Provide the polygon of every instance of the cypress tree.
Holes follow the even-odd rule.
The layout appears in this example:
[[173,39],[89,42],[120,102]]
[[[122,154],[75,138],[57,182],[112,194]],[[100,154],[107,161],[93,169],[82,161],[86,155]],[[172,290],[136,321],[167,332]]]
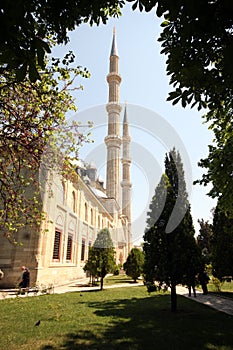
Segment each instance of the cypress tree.
[[[144,245],[145,261],[144,270],[146,281],[152,282],[157,281],[161,284],[164,283],[170,287],[171,291],[171,311],[176,311],[177,307],[176,284],[183,283],[185,276],[189,279],[200,270],[201,259],[200,251],[197,247],[194,236],[194,230],[190,207],[187,194],[182,161],[178,152],[173,148],[165,157],[165,173],[161,178],[160,182],[157,187],[150,206],[147,219],[147,225],[144,236]],[[157,220],[157,212],[158,209],[162,212]]]

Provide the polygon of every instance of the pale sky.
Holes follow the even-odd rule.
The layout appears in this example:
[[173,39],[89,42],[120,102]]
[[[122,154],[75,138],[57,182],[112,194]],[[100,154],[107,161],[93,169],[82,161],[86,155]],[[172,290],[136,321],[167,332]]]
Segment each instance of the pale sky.
[[[80,154],[81,158],[88,161],[93,160],[97,166],[98,172],[105,178],[106,147],[103,140],[107,133],[107,114],[105,107],[108,97],[108,87],[106,79],[109,67],[109,58],[112,42],[113,28],[116,27],[117,37],[117,43],[120,60],[120,74],[122,78],[120,89],[120,101],[124,107],[127,100],[128,115],[132,143],[131,147],[132,169],[132,191],[133,243],[141,242],[145,227],[146,213],[155,189],[164,170],[164,156],[174,145],[180,151],[184,165],[189,196],[196,233],[198,233],[199,227],[197,220],[203,218],[211,221],[212,216],[210,211],[217,203],[206,195],[208,191],[206,187],[197,185],[193,186],[192,182],[201,177],[203,170],[197,166],[197,162],[208,155],[208,146],[211,142],[213,137],[201,117],[204,112],[199,112],[194,109],[184,108],[180,105],[172,106],[171,102],[166,101],[168,94],[172,89],[169,85],[169,78],[166,74],[166,57],[160,54],[161,49],[160,44],[157,40],[161,31],[160,24],[161,20],[153,12],[149,13],[132,12],[129,3],[123,11],[122,18],[109,20],[107,25],[93,26],[83,25],[70,34],[70,43],[65,47],[58,47],[53,50],[53,55],[60,56],[71,50],[76,54],[76,64],[88,68],[91,74],[91,78],[84,80],[76,81],[84,86],[84,90],[74,92],[78,109],[75,119],[85,122],[88,118],[94,122],[92,137],[95,142],[84,146]],[[67,117],[74,118],[73,114]]]

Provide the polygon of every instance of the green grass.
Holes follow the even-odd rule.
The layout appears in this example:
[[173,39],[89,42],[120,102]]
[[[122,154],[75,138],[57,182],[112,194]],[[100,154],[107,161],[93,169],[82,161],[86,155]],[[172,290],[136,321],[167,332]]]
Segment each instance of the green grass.
[[[221,286],[221,291],[224,292],[232,292],[233,294],[233,281],[229,282],[227,282],[225,281]],[[216,291],[214,284],[210,281],[210,284],[209,282],[208,287],[209,291]]]
[[210,280],[210,283],[208,285],[208,291],[211,293],[217,294],[221,296],[226,297],[233,299],[233,281],[229,282],[227,282],[225,281],[221,286],[221,292],[218,292],[216,289],[216,288],[212,282]]
[[[120,274],[118,275],[109,275],[104,278],[104,286],[115,285],[123,284],[128,285],[132,284],[134,283],[133,279],[125,274]],[[100,285],[100,281],[96,282],[97,287],[98,286]],[[142,282],[142,279],[136,281],[138,282],[136,283]]]
[[121,275],[117,275],[107,276],[104,280],[104,285],[122,284],[130,284],[134,283],[133,279],[125,274],[119,274]]
[[[1,337],[0,350],[13,350],[17,349],[24,350],[56,350],[60,349],[67,350],[77,349],[82,350],[155,350],[177,350],[191,349],[228,350],[233,349],[233,317],[216,311],[196,302],[183,297],[178,297],[178,310],[176,314],[170,313],[170,294],[148,294],[145,287],[137,287],[106,289],[102,291],[85,292],[81,294],[78,292],[11,299],[0,300],[1,317],[0,322],[0,331]],[[41,323],[37,328],[34,324],[41,319]]]

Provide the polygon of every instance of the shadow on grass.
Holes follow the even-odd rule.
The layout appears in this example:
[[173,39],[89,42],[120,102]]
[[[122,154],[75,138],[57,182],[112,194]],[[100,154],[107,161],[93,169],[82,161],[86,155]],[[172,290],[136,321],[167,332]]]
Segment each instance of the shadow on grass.
[[[233,337],[232,333],[233,325],[233,317],[218,312],[200,304],[182,297],[178,297],[178,309],[177,313],[170,313],[170,295],[155,294],[155,295],[142,298],[135,298],[115,300],[109,301],[107,300],[100,303],[95,301],[83,302],[87,304],[88,308],[92,309],[95,316],[99,322],[91,325],[86,325],[76,332],[66,334],[61,346],[57,347],[46,345],[41,348],[43,350],[56,350],[60,349],[69,350],[79,349],[80,350],[144,350],[175,350],[210,349],[233,350]],[[103,324],[101,320],[105,320]],[[95,331],[91,328],[94,327]]]
[[140,281],[136,281],[135,283],[135,281],[131,279],[127,280],[117,280],[117,279],[115,280],[111,279],[113,280],[105,281],[105,285],[122,284],[127,284],[125,285],[132,284],[138,284],[139,282]]

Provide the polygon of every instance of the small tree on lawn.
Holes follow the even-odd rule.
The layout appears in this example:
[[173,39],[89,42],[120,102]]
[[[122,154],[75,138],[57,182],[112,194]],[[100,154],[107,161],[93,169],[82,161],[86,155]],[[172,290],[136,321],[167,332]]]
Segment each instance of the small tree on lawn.
[[89,248],[88,259],[83,269],[84,269],[84,271],[89,273],[90,275],[90,282],[92,285],[92,287],[95,283],[96,276],[97,278],[98,276],[98,268],[97,259],[97,255],[93,247],[91,247]]
[[132,249],[129,254],[126,261],[123,266],[124,269],[127,275],[133,278],[134,282],[136,282],[138,278],[139,277],[140,277],[143,271],[144,258],[144,254],[143,253],[140,249],[136,248],[132,248]]
[[100,230],[95,241],[93,246],[90,250],[89,257],[87,262],[84,268],[85,271],[89,270],[91,274],[100,277],[100,289],[103,290],[103,281],[106,274],[114,270],[115,264],[115,253],[110,233],[108,229],[104,228],[104,229]]
[[200,248],[202,252],[203,257],[206,264],[210,264],[211,263],[212,249],[212,243],[213,235],[212,226],[208,221],[204,221],[204,219],[200,219],[202,220],[198,220],[198,222],[200,225],[199,234],[197,237],[197,243]]

